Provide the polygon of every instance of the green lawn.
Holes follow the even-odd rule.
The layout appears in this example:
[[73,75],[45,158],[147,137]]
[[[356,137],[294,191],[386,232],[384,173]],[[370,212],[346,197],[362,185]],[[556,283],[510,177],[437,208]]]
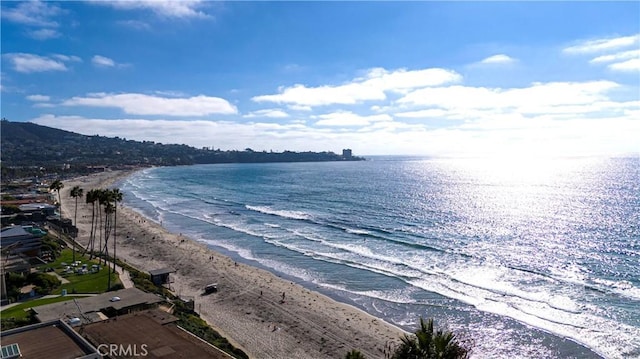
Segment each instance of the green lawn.
[[0,315],[4,318],[11,318],[22,319],[27,318],[27,313],[25,309],[39,306],[53,303],[71,300],[75,298],[79,298],[82,296],[59,296],[61,297],[46,298],[33,300],[22,303],[2,311]]
[[[65,249],[55,261],[46,265],[39,267],[39,269],[43,270],[48,267],[53,268],[57,274],[71,282],[65,283],[51,293],[54,294],[61,294],[62,290],[66,289],[68,293],[102,293],[107,291],[108,281],[108,276],[111,275],[111,286],[120,283],[118,273],[110,273],[108,268],[101,265],[100,271],[96,273],[90,273],[81,275],[77,274],[68,274],[64,273],[65,268],[60,264],[64,262],[71,266],[73,259],[73,254],[71,249]],[[99,264],[96,259],[89,261],[88,256],[82,256],[76,251],[76,260],[80,261],[84,264],[88,264],[89,269],[93,264]]]

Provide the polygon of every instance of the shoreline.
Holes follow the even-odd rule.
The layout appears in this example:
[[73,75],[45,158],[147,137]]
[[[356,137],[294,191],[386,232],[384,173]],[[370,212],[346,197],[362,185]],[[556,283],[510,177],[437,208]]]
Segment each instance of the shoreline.
[[[195,309],[209,325],[252,358],[279,358],[300,357],[315,358],[342,357],[352,349],[357,349],[368,358],[383,358],[385,349],[389,343],[398,343],[402,335],[413,329],[395,326],[357,306],[304,283],[298,284],[296,278],[271,273],[268,267],[247,261],[222,247],[213,247],[178,233],[171,233],[158,222],[146,217],[132,208],[120,205],[118,209],[118,258],[145,271],[167,267],[180,268],[179,263],[187,263],[171,277],[176,280],[172,283],[172,290],[184,299],[195,299]],[[87,191],[93,188],[108,188],[143,169],[108,172],[66,181],[62,196],[65,216],[72,219],[74,202],[68,196],[71,187],[77,183]],[[606,356],[580,341],[508,318],[518,325],[543,334],[538,341],[545,337],[562,344],[564,354],[602,358]],[[80,212],[81,204],[78,200],[79,242],[85,243],[88,227],[83,232],[82,225],[89,226],[90,207]],[[199,296],[204,286],[215,281],[220,289],[218,293],[204,297]],[[123,230],[126,216],[127,228],[137,227],[135,233]],[[283,291],[287,300],[284,305],[279,304]],[[88,218],[80,218],[80,213],[89,214]],[[126,238],[128,232],[134,240]]]
[[[398,344],[405,331],[356,307],[336,300],[326,295],[280,277],[266,270],[246,264],[235,262],[232,258],[180,234],[172,233],[125,205],[118,205],[117,258],[145,271],[167,267],[175,268],[176,272],[171,275],[171,288],[179,296],[186,299],[194,299],[196,311],[216,330],[233,344],[253,358],[279,358],[300,357],[313,358],[342,357],[352,349],[358,350],[368,358],[383,358],[386,346]],[[69,190],[77,184],[86,192],[95,188],[108,188],[137,171],[106,172],[67,180],[62,191],[62,211],[67,218],[73,218],[75,202],[69,195]],[[86,246],[91,220],[91,207],[82,200],[78,200],[78,242]],[[201,297],[204,286],[215,281],[218,285],[218,292]]]

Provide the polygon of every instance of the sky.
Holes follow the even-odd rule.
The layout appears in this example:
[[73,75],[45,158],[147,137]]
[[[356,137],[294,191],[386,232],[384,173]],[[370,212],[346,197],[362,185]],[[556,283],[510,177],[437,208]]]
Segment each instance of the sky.
[[227,150],[334,151],[351,148],[356,155],[502,156],[543,156],[624,155],[640,153],[640,2],[341,2],[261,2],[159,1],[1,1],[1,117],[87,134]]

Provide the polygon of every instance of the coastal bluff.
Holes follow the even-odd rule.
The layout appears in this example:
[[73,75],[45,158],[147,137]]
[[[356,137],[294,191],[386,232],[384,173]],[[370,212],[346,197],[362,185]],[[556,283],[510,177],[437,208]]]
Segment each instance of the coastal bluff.
[[3,119],[0,123],[0,131],[2,146],[2,178],[26,177],[44,172],[49,173],[64,171],[67,175],[81,175],[99,171],[106,168],[119,169],[154,166],[169,166],[203,164],[234,163],[304,162],[349,161],[361,161],[365,158],[354,156],[350,149],[344,149],[340,154],[329,151],[319,152],[308,151],[300,152],[288,151],[278,152],[262,150],[258,151],[248,148],[241,150],[223,150],[212,147],[197,148],[183,144],[164,144],[151,141],[138,141],[117,137],[108,137],[96,135],[89,136],[28,122],[16,122]]

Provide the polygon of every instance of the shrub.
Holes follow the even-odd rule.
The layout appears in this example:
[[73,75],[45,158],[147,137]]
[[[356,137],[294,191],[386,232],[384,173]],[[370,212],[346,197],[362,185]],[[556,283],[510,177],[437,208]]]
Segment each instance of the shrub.
[[61,281],[57,278],[53,276],[42,273],[30,273],[27,277],[27,282],[36,285],[36,292],[40,294],[48,294],[56,288],[61,285]]
[[345,359],[365,359],[365,356],[359,351],[354,349],[350,351],[345,355]]

